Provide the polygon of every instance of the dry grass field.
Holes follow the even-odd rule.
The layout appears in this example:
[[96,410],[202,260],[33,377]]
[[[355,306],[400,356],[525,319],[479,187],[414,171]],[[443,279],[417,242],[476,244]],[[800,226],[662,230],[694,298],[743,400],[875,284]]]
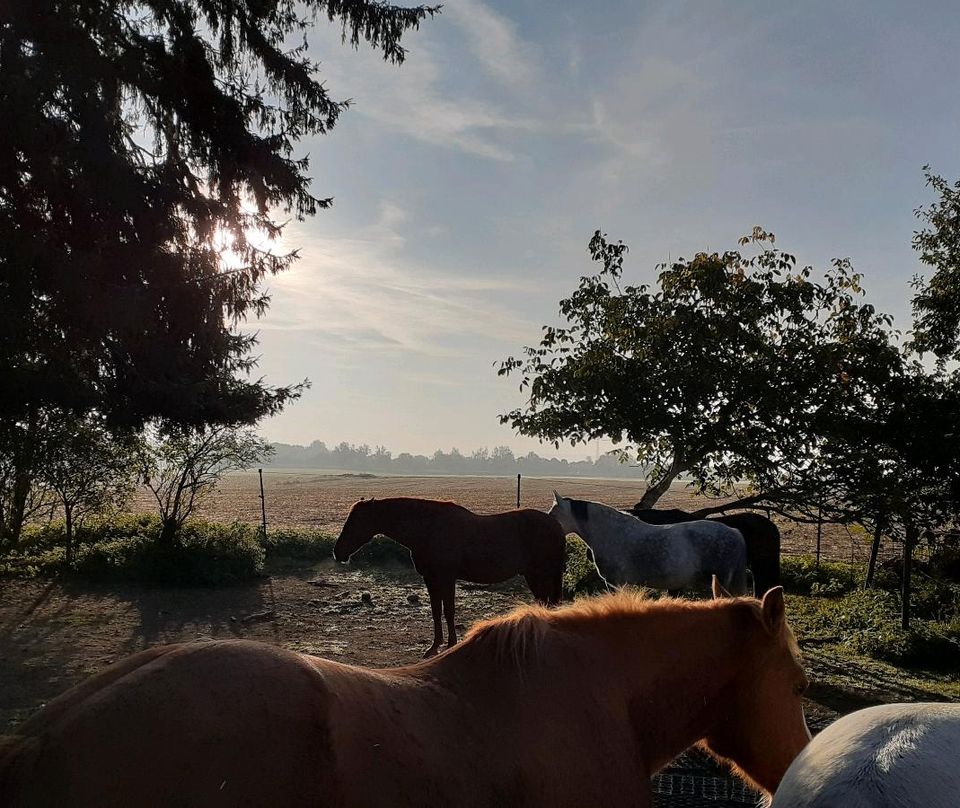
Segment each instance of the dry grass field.
[[[361,498],[407,496],[451,500],[479,513],[492,513],[516,507],[516,477],[376,476],[323,472],[266,470],[264,474],[265,501],[268,527],[297,527],[317,529],[334,535],[338,533],[352,504]],[[554,489],[567,496],[592,500],[623,508],[632,506],[642,496],[643,486],[634,480],[524,477],[521,482],[521,507],[548,509]],[[260,523],[259,478],[255,471],[228,475],[201,508],[200,515],[215,521]],[[822,550],[824,557],[840,560],[864,560],[870,551],[866,539],[836,525],[823,525]],[[786,554],[813,553],[816,547],[816,528],[776,517],[783,539],[783,549]],[[705,506],[708,500],[695,496],[679,483],[658,502],[658,507],[693,510]],[[137,509],[150,510],[153,504],[142,494],[134,504]]]

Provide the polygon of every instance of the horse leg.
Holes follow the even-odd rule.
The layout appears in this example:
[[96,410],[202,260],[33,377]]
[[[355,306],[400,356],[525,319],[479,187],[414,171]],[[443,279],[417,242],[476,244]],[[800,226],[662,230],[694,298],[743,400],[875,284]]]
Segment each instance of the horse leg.
[[448,585],[444,585],[442,592],[442,600],[443,610],[447,624],[448,648],[456,644],[458,640],[456,631],[454,614],[455,612],[455,599],[456,579],[453,579]]
[[425,653],[423,658],[428,658],[436,655],[443,640],[443,636],[441,622],[442,602],[440,590],[436,582],[431,580],[426,582],[427,587],[430,598],[432,615],[434,627],[434,637],[432,646]]

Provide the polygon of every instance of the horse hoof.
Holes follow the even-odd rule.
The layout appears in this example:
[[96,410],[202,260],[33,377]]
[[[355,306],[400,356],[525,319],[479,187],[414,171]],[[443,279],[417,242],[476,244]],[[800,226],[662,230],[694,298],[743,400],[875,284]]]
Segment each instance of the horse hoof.
[[428,659],[434,657],[438,655],[438,647],[435,646],[428,649],[423,656],[424,659]]

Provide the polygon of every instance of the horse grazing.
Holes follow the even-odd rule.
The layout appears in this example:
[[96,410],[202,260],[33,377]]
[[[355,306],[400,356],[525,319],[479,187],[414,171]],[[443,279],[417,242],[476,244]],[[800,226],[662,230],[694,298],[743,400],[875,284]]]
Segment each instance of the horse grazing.
[[559,808],[608,805],[651,806],[650,776],[690,745],[699,742],[769,794],[809,739],[800,698],[806,682],[785,617],[782,589],[774,589],[763,600],[651,601],[630,593],[606,595],[558,609],[527,606],[475,626],[456,648],[425,662],[388,670],[364,669],[248,641],[206,641],[155,648],[122,661],[50,703],[0,746],[0,803],[7,808],[64,805],[80,808],[123,806],[283,806],[287,808],[407,808],[414,805],[474,808],[503,805]]
[[[715,521],[738,530],[744,538],[747,556],[747,563],[753,573],[756,592],[762,593],[775,586],[780,584],[780,551],[781,539],[779,530],[774,522],[763,515],[747,512],[710,517],[708,521]],[[638,502],[629,512],[648,524],[661,525],[695,521],[699,517],[679,509],[641,509]]]
[[385,535],[409,549],[415,568],[423,577],[430,597],[434,627],[434,641],[425,656],[436,654],[443,641],[442,616],[446,617],[449,647],[457,642],[454,614],[456,580],[478,583],[497,583],[519,574],[523,576],[535,598],[546,605],[554,605],[562,601],[562,581],[565,559],[565,534],[557,521],[537,509],[521,509],[494,515],[478,515],[454,503],[414,498],[363,499],[353,505],[334,548],[334,558],[343,563],[376,535]]
[[715,574],[723,586],[736,594],[747,594],[746,555],[744,539],[738,531],[714,521],[707,520],[664,526],[649,525],[627,512],[598,503],[561,497],[556,493],[549,513],[559,521],[565,531],[579,535],[590,548],[599,573],[609,585],[635,584],[677,593],[685,589],[708,589]]
[[953,808],[960,803],[960,704],[911,703],[881,705],[857,711],[839,719],[818,735],[790,766],[773,800],[775,808]]

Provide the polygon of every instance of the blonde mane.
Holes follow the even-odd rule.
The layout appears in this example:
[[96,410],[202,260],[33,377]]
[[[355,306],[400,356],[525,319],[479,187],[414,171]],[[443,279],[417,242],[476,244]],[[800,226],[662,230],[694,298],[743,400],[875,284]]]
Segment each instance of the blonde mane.
[[751,598],[740,598],[700,601],[681,600],[669,598],[651,598],[641,590],[623,589],[618,591],[582,599],[553,610],[536,604],[519,606],[507,614],[478,622],[471,627],[456,652],[467,653],[478,650],[492,650],[494,658],[501,664],[508,664],[521,669],[534,664],[541,658],[541,651],[548,638],[557,636],[558,631],[575,628],[599,620],[614,620],[652,612],[670,612],[717,609],[735,602],[747,607],[760,614],[759,602]]

